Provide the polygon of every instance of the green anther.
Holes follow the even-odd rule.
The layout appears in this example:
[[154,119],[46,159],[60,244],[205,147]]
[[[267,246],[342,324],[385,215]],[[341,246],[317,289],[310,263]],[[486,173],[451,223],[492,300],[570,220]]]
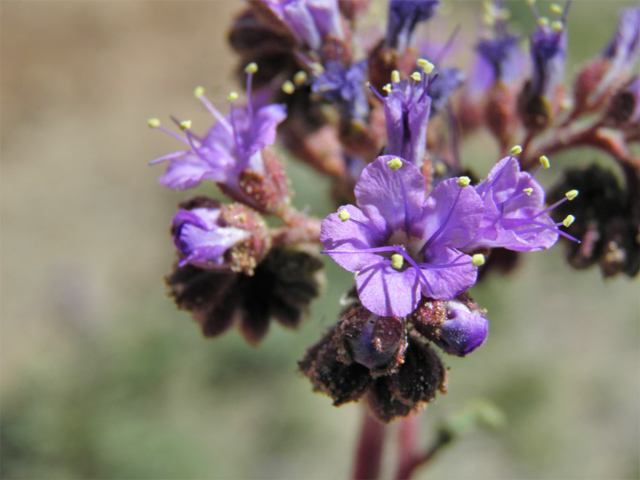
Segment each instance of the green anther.
[[229,101],[233,101],[237,99],[238,99],[238,93],[236,92],[232,92],[227,96],[226,100]]
[[561,6],[555,3],[550,5],[550,10],[554,13],[560,15],[564,14],[563,13],[563,10]]
[[522,190],[530,197],[533,192],[533,188],[529,187]]
[[390,170],[396,171],[402,167],[402,161],[400,158],[396,157],[387,162],[387,165],[392,169]]
[[287,80],[283,83],[282,87],[282,91],[287,94],[293,94],[295,91],[295,87],[293,83],[291,81]]
[[250,62],[245,68],[245,73],[250,74],[254,74],[258,71],[258,67],[256,63],[254,62]]
[[542,155],[539,159],[539,160],[541,164],[544,169],[549,169],[550,167],[550,163],[548,157],[547,157],[544,155]]
[[538,25],[542,27],[550,25],[549,24],[549,19],[545,17],[540,17],[538,20]]
[[303,84],[304,84],[307,79],[307,73],[304,71],[299,71],[294,75],[293,79],[294,83],[299,86]]
[[391,81],[394,83],[398,83],[401,81],[400,74],[398,70],[393,70],[391,73]]
[[551,24],[550,24],[553,31],[558,33],[562,31],[564,27],[563,23],[561,21],[557,20],[556,21],[552,21]]
[[181,130],[186,130],[190,129],[192,125],[192,121],[190,120],[186,120],[181,122],[180,122],[179,126]]
[[457,179],[457,185],[461,187],[466,187],[470,185],[471,181],[472,180],[468,177],[466,176],[462,176]]
[[160,126],[161,124],[160,120],[157,118],[151,118],[147,120],[147,125],[152,128],[156,128]]
[[344,222],[350,219],[350,213],[345,209],[343,209],[338,211],[338,215],[342,222]]
[[476,267],[480,267],[480,266],[485,264],[485,256],[482,254],[474,254],[472,257],[472,264]]
[[392,268],[398,271],[402,269],[404,261],[404,259],[402,255],[396,253],[391,256]]
[[575,220],[575,217],[572,215],[568,215],[562,222],[564,226],[568,228]]
[[194,96],[197,98],[199,98],[203,96],[205,91],[204,87],[200,86],[197,86],[194,90]]
[[578,190],[571,190],[565,193],[565,197],[570,201],[574,199],[578,196],[579,192]]
[[511,155],[516,155],[521,153],[522,151],[522,147],[519,145],[514,145],[510,150]]

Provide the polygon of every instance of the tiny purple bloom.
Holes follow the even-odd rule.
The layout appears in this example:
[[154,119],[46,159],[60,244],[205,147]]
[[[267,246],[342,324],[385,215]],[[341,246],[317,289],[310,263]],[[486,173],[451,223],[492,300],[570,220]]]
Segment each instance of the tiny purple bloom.
[[503,159],[492,168],[486,180],[480,183],[475,189],[484,202],[484,216],[472,242],[463,247],[465,251],[471,251],[483,247],[501,247],[511,250],[526,252],[547,249],[556,243],[559,233],[558,226],[546,212],[551,209],[544,209],[545,192],[540,184],[527,172],[521,172],[519,164],[515,157],[510,156]]
[[530,50],[533,66],[533,72],[531,82],[531,89],[529,93],[531,97],[538,97],[551,98],[555,95],[555,91],[562,78],[564,66],[564,61],[567,44],[567,31],[565,25],[560,29],[554,29],[546,25],[539,25],[537,29],[531,37],[530,44]]
[[359,298],[363,305],[376,315],[405,317],[414,310],[422,296],[446,300],[451,299],[475,283],[478,269],[473,265],[470,257],[458,250],[472,240],[481,220],[483,208],[482,200],[472,187],[460,186],[455,178],[441,182],[426,198],[426,182],[419,169],[408,161],[392,156],[381,156],[365,168],[355,187],[356,206],[348,205],[326,218],[322,223],[320,239],[327,254],[348,271],[357,272],[356,281]]
[[314,50],[318,50],[328,35],[341,39],[345,37],[342,29],[341,18],[337,0],[263,0],[271,9],[291,30],[294,34]]
[[389,6],[389,15],[386,41],[386,45],[401,51],[405,50],[409,44],[414,30],[418,23],[428,20],[434,15],[440,0],[391,0]]
[[261,150],[275,142],[277,125],[286,117],[285,106],[276,104],[265,106],[254,111],[250,100],[247,109],[234,107],[226,117],[222,116],[204,96],[200,96],[201,101],[218,120],[204,137],[199,137],[188,128],[185,131],[186,136],[182,137],[161,127],[158,128],[189,145],[190,149],[174,153],[154,160],[151,164],[169,161],[166,173],[159,179],[159,183],[169,188],[182,190],[195,187],[205,180],[210,180],[224,185],[239,196],[243,195],[238,186],[238,176],[243,170],[248,169],[264,175],[265,171]]
[[458,300],[453,300],[446,302],[447,316],[446,320],[438,326],[438,339],[434,340],[434,343],[439,346],[442,350],[449,354],[462,357],[470,353],[481,345],[487,339],[489,323],[486,317],[478,311],[472,311],[463,303]]
[[367,75],[367,61],[365,60],[354,64],[347,68],[337,61],[328,61],[324,72],[313,81],[312,90],[329,100],[336,103],[342,110],[346,117],[364,121],[369,113],[369,104],[364,86]]
[[219,208],[197,208],[190,210],[179,210],[172,222],[172,227],[175,245],[181,258],[178,264],[179,267],[190,264],[207,269],[225,267],[225,252],[238,243],[250,236],[250,232],[235,227],[221,226],[219,220],[221,212]]
[[490,39],[486,38],[481,40],[476,47],[476,56],[474,72],[469,83],[469,89],[472,94],[481,94],[487,91],[495,82],[500,81],[506,84],[512,83],[521,75],[525,62],[525,57],[518,47],[518,39],[514,36],[503,32]]
[[466,80],[466,75],[460,70],[454,67],[438,70],[437,75],[429,84],[427,89],[427,93],[432,99],[430,116],[433,116],[442,110],[446,105],[452,93],[462,85]]
[[396,155],[406,159],[419,168],[422,164],[426,153],[427,127],[432,101],[428,95],[424,77],[420,82],[404,80],[392,85],[392,89],[384,99],[385,117],[387,136],[387,143],[384,154],[389,155]]

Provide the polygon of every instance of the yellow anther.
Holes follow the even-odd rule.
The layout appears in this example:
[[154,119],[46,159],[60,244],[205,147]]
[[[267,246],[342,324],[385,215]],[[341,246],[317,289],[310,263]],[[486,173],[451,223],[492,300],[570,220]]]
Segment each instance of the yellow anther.
[[194,96],[197,98],[199,98],[203,96],[205,91],[204,87],[200,86],[197,86],[194,90]]
[[472,257],[472,264],[476,267],[480,267],[480,266],[485,264],[485,256],[482,254],[474,254]]
[[531,5],[535,4],[536,0],[527,0],[527,2],[530,6]]
[[533,188],[529,187],[522,190],[529,196],[531,196],[533,192]]
[[549,169],[550,167],[550,162],[548,158],[544,155],[542,155],[539,159],[539,160],[541,164],[544,169]]
[[466,176],[462,176],[457,179],[457,185],[461,187],[466,187],[470,185],[471,181],[472,180],[468,177]]
[[283,92],[287,94],[293,94],[295,91],[295,87],[293,83],[291,81],[287,80],[283,83],[282,88]]
[[422,77],[420,73],[416,71],[417,72],[412,73],[411,76],[412,79],[417,82],[421,81]]
[[236,92],[232,92],[227,96],[226,100],[229,101],[233,101],[237,99],[238,99],[238,93]]
[[151,118],[147,120],[147,125],[152,128],[156,128],[160,126],[161,124],[160,120],[157,118]]
[[299,71],[294,75],[293,79],[294,83],[299,86],[303,84],[304,84],[307,79],[307,73],[304,71]]
[[255,74],[258,70],[258,65],[254,62],[250,62],[245,68],[245,73],[250,74]]
[[186,130],[190,129],[192,125],[192,121],[190,120],[186,120],[179,123],[179,128],[182,130]]
[[549,24],[549,19],[545,17],[540,17],[538,20],[538,25],[542,27],[550,25]]
[[551,29],[555,32],[560,32],[563,30],[564,26],[562,22],[563,21],[556,20],[551,22]]
[[386,85],[382,87],[382,91],[383,90],[389,93],[392,91],[392,87],[391,84],[386,84]]
[[420,59],[417,61],[417,65],[420,66],[425,74],[428,75],[434,70],[435,66],[435,65],[425,59]]
[[443,174],[447,173],[447,169],[446,165],[442,162],[438,161],[439,162],[435,163],[434,169],[437,175],[438,174],[440,176],[445,175]]
[[398,70],[393,70],[391,73],[391,81],[394,83],[398,83],[401,81],[400,74]]
[[404,259],[402,255],[396,253],[391,256],[392,268],[398,271],[402,269],[404,261]]
[[346,209],[342,209],[338,211],[338,215],[342,222],[344,222],[350,219],[350,214]]
[[522,152],[522,147],[519,145],[514,145],[510,150],[510,154],[512,155],[516,155]]
[[578,190],[571,190],[565,193],[565,197],[570,201],[574,199],[578,196],[579,192]]
[[563,10],[561,6],[555,3],[550,5],[550,10],[554,13],[560,15],[564,14],[563,13]]
[[569,227],[575,220],[575,217],[572,215],[568,215],[562,222],[565,227]]
[[387,165],[392,169],[390,170],[396,171],[402,167],[402,161],[400,158],[396,157],[387,162]]
[[318,62],[314,62],[312,65],[312,69],[313,69],[315,74],[318,75],[322,74],[325,70],[323,66]]
[[490,13],[485,13],[482,18],[483,18],[483,22],[485,25],[490,27],[494,25],[496,19],[494,15]]

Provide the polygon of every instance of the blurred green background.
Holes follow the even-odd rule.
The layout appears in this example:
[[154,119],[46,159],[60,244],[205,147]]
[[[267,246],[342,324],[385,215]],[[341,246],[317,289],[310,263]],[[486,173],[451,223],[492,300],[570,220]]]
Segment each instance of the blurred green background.
[[[328,398],[311,392],[310,383],[296,374],[296,362],[336,319],[339,299],[352,277],[327,261],[328,286],[323,297],[312,305],[311,317],[296,333],[274,325],[266,340],[256,349],[244,343],[235,329],[216,340],[205,340],[187,313],[176,311],[162,283],[174,256],[168,230],[177,203],[191,193],[169,191],[156,185],[164,167],[148,168],[147,161],[179,148],[173,139],[145,127],[147,117],[175,115],[205,129],[211,120],[191,94],[195,85],[205,85],[209,98],[224,109],[224,96],[235,86],[231,73],[236,61],[224,42],[231,18],[243,7],[241,2],[54,1],[48,2],[3,1],[1,6],[2,186],[1,476],[9,478],[348,478],[361,411],[357,404],[335,409]],[[425,445],[443,417],[459,411],[472,398],[483,397],[495,403],[507,416],[508,427],[496,433],[479,431],[465,437],[438,456],[418,478],[639,478],[640,419],[639,284],[622,277],[603,282],[597,270],[577,272],[565,266],[561,248],[525,256],[519,270],[507,278],[492,276],[471,291],[476,300],[490,311],[491,333],[485,345],[466,359],[444,358],[451,368],[448,392],[422,414]],[[632,2],[575,1],[570,16],[570,72],[601,49],[615,29],[618,9]],[[303,166],[290,163],[297,206],[322,217],[334,208],[326,201],[330,185]],[[471,45],[480,2],[444,3],[442,24],[431,27],[431,36],[446,35],[460,21],[463,27],[459,44]],[[497,159],[493,145],[481,134],[464,145],[463,160],[483,175]],[[555,167],[540,179],[548,187],[560,174],[560,165],[607,161],[589,150],[551,159]],[[525,2],[507,3],[517,18],[532,25]]]

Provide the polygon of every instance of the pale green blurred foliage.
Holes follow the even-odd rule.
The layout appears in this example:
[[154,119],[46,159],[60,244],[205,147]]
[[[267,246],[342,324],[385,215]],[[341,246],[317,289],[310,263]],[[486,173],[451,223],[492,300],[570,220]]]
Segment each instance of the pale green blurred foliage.
[[[177,202],[190,194],[167,191],[155,183],[163,167],[148,168],[145,162],[178,148],[173,140],[145,128],[146,117],[176,115],[204,129],[211,120],[190,93],[200,83],[219,106],[234,84],[231,72],[236,62],[225,44],[226,31],[240,2],[53,2],[2,2],[2,470],[2,478],[347,478],[361,411],[355,404],[333,409],[328,398],[311,392],[310,383],[296,375],[296,362],[337,318],[339,296],[349,287],[351,276],[327,260],[328,287],[297,334],[275,325],[258,349],[248,346],[234,330],[215,340],[205,340],[187,314],[176,311],[161,282],[174,257],[167,229]],[[418,476],[426,478],[638,478],[640,376],[638,283],[621,277],[604,282],[596,269],[578,273],[565,266],[561,247],[527,256],[514,274],[504,279],[493,275],[470,292],[489,311],[490,337],[484,346],[465,359],[447,357],[450,390],[423,414],[425,446],[446,415],[453,416],[473,398],[485,397],[505,413],[507,426],[497,432],[477,431],[454,443]],[[618,9],[630,2],[575,2],[569,18],[571,63],[580,64],[601,49],[614,30]],[[329,183],[301,165],[289,162],[298,205],[321,217],[334,208],[328,200]],[[483,176],[496,159],[494,148],[482,134],[463,146],[463,161]],[[448,23],[433,29],[432,35],[445,34],[462,21],[461,43],[473,44],[473,21],[467,13],[478,4],[448,2]],[[562,165],[607,160],[590,151],[583,150],[552,159],[554,167],[540,179],[548,187],[559,177]],[[525,3],[507,2],[517,20],[532,25]],[[211,186],[198,188],[199,193],[214,193]]]

